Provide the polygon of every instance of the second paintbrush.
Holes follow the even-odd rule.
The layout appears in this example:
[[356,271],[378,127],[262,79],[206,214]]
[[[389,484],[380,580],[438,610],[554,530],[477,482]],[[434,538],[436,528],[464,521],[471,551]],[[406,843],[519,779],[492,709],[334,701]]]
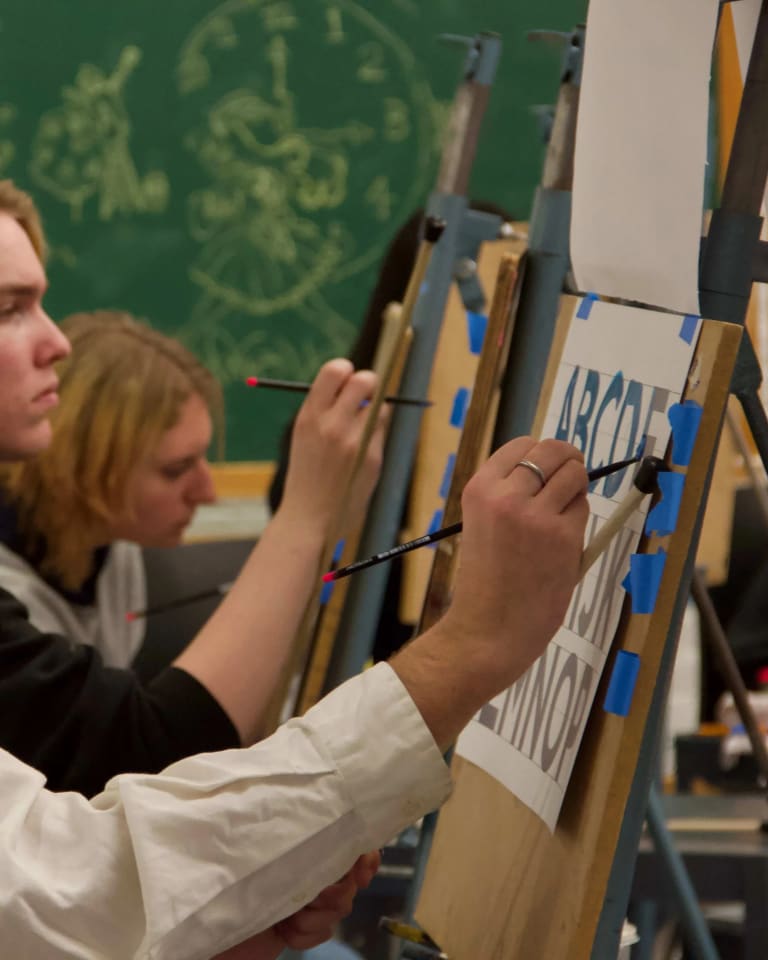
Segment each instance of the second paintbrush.
[[[430,545],[448,537],[458,534],[462,529],[462,522],[461,521],[420,537],[398,545],[388,550],[365,559],[325,573],[322,578],[323,582],[329,582],[337,580],[420,547]],[[642,457],[638,456],[610,464],[588,471],[588,479],[590,483],[606,477],[639,461]]]
[[[251,376],[246,378],[245,382],[247,386],[268,388],[292,392],[305,393],[309,391],[311,384],[302,382]],[[425,407],[432,406],[432,401],[393,395],[384,397],[384,401],[388,403]]]

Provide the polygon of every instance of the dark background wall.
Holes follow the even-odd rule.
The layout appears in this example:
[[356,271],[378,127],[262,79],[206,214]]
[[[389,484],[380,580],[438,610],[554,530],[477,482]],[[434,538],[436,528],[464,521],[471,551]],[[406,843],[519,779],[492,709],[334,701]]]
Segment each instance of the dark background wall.
[[441,132],[460,74],[463,51],[436,42],[439,33],[499,32],[505,44],[473,175],[471,193],[527,218],[544,151],[531,106],[553,102],[558,86],[559,52],[525,40],[528,29],[570,29],[585,16],[586,0],[488,0],[484,4],[446,0],[231,0],[218,4],[201,0],[133,0],[122,4],[91,0],[6,0],[0,13],[0,172],[33,192],[44,214],[51,250],[48,308],[58,318],[76,309],[126,307],[188,343],[226,384],[228,421],[227,458],[237,460],[273,459],[278,432],[297,404],[293,396],[249,392],[241,382],[249,373],[310,379],[323,359],[345,352],[354,337],[383,249],[399,224],[428,196],[436,172]]

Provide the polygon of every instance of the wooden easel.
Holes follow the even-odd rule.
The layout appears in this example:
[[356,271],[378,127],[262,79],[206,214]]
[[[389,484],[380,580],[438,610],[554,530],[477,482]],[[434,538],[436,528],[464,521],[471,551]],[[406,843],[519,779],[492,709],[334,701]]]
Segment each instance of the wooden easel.
[[[468,209],[466,191],[477,145],[478,134],[502,47],[499,36],[483,32],[472,38],[447,38],[465,44],[468,50],[463,78],[454,98],[449,140],[444,150],[435,188],[427,203],[427,214],[445,219],[446,229],[430,263],[426,283],[414,309],[413,324],[414,337],[400,384],[403,394],[426,397],[449,289],[456,281],[456,266],[464,257],[476,262],[479,244],[497,236],[501,218]],[[397,543],[420,430],[420,412],[403,408],[394,411],[380,481],[369,508],[369,518],[358,549],[358,557],[366,557]],[[330,689],[360,671],[370,656],[387,581],[386,564],[368,569],[351,579],[336,639],[336,647],[325,686]],[[477,284],[480,303],[464,302],[468,309],[482,309],[482,292]]]
[[652,698],[655,679],[683,569],[694,534],[699,505],[716,445],[742,331],[731,325],[708,321],[703,327],[695,360],[698,382],[689,385],[685,395],[704,407],[693,460],[689,466],[676,531],[662,543],[668,553],[661,589],[653,614],[627,618],[619,628],[620,648],[639,653],[643,667],[629,717],[622,718],[601,711],[610,665],[605,670],[556,830],[551,836],[542,822],[513,795],[472,764],[457,758],[453,761],[455,792],[440,814],[416,918],[453,960],[538,957],[588,960],[605,898],[615,848]]
[[[618,632],[623,648],[642,649],[643,663],[657,666],[658,684],[639,684],[630,718],[621,722],[594,709],[558,827],[551,838],[539,824],[528,822],[529,811],[469,763],[458,761],[456,794],[443,811],[428,868],[425,891],[415,916],[453,959],[536,957],[603,960],[616,956],[620,925],[625,915],[638,836],[648,808],[648,793],[666,688],[711,476],[712,458],[730,388],[740,398],[765,463],[767,446],[765,416],[756,403],[760,376],[748,338],[741,335],[760,223],[758,211],[768,168],[768,140],[764,134],[765,99],[757,106],[768,78],[768,11],[764,2],[751,68],[740,123],[742,138],[737,135],[722,204],[707,242],[702,275],[702,314],[726,318],[731,325],[708,321],[704,326],[698,352],[701,397],[705,410],[694,459],[690,466],[677,530],[669,540],[668,563],[656,608],[645,624],[626,620]],[[487,834],[467,828],[479,819],[478,812],[498,825]],[[503,850],[503,863],[493,863],[499,847]]]

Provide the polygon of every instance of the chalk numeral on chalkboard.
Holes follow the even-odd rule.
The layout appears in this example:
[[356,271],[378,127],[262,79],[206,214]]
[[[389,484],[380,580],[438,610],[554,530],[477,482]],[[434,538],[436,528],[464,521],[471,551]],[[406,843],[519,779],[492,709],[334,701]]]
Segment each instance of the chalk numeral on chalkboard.
[[343,27],[341,9],[337,6],[329,6],[326,10],[326,17],[327,31],[326,38],[328,43],[336,45],[342,43],[345,39],[345,35]]
[[388,73],[384,62],[385,56],[383,46],[377,42],[369,42],[362,45],[357,52],[361,62],[357,71],[357,77],[362,83],[376,84],[385,82],[388,78]]
[[384,101],[384,137],[388,142],[397,143],[407,139],[411,130],[409,106],[402,99],[395,97],[387,97]]
[[372,180],[364,195],[366,201],[372,209],[374,217],[378,220],[383,221],[388,220],[390,216],[394,198],[391,191],[389,181],[386,176],[378,176]]

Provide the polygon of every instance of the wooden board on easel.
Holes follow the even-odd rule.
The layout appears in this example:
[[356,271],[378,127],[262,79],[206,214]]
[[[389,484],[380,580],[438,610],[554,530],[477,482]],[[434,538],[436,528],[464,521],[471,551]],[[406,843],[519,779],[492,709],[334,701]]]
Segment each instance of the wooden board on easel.
[[637,652],[642,665],[628,717],[607,714],[602,708],[609,669],[604,672],[556,827],[551,835],[544,823],[511,793],[473,764],[455,757],[453,765],[455,792],[441,812],[415,918],[454,960],[508,960],[512,958],[545,957],[554,960],[589,960],[654,688],[654,684],[682,574],[694,532],[698,508],[717,443],[741,333],[740,327],[708,321],[703,324],[685,397],[695,400],[704,408],[694,450],[688,469],[675,532],[661,541],[653,537],[648,547],[653,553],[660,543],[668,554],[653,614],[623,616],[612,648]]
[[[451,423],[452,410],[458,387],[473,385],[478,362],[478,354],[470,351],[468,342],[467,313],[457,288],[454,284],[449,294],[434,363],[428,396],[433,405],[424,412],[409,498],[407,527],[402,534],[402,542],[427,534],[433,515],[444,504],[440,494],[447,458],[458,449],[461,430]],[[405,623],[417,623],[420,618],[433,557],[430,550],[419,550],[403,556],[403,585],[400,603],[400,619]],[[512,224],[515,233],[510,237],[483,242],[478,253],[478,278],[484,291],[490,293],[493,289],[501,260],[505,254],[522,254],[527,246],[527,229],[525,224]]]

